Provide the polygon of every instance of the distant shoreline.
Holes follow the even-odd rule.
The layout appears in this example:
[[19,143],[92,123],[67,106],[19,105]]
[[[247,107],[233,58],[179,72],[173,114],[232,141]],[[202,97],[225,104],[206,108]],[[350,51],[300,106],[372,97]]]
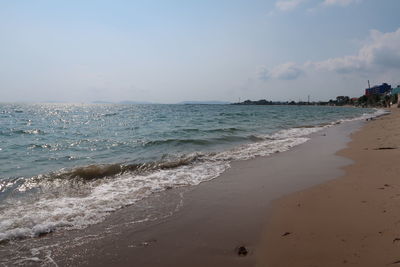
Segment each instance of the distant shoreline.
[[256,101],[248,100],[242,102],[230,103],[233,105],[250,105],[255,106],[253,105],[266,106],[272,106],[276,105],[283,106],[333,106],[356,107],[360,107],[353,104],[343,104],[327,101],[307,102],[301,101],[297,102],[293,101],[268,101],[264,99]]

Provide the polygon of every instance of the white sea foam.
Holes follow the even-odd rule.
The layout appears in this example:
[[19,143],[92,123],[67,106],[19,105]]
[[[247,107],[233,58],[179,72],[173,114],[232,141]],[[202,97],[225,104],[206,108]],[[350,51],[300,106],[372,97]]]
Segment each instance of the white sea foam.
[[[271,135],[258,136],[262,141],[246,144],[223,152],[207,154],[188,155],[189,157],[200,156],[201,160],[195,161],[189,164],[167,169],[159,169],[151,172],[135,173],[126,172],[115,176],[82,183],[56,180],[47,182],[39,185],[41,193],[30,199],[13,199],[7,201],[7,205],[3,205],[0,217],[0,241],[10,239],[22,237],[33,237],[53,231],[58,228],[73,229],[83,228],[102,221],[111,212],[132,204],[154,193],[172,187],[194,185],[216,178],[230,166],[230,162],[237,160],[245,160],[260,156],[267,156],[274,153],[286,151],[293,147],[309,141],[309,135],[325,128],[333,126],[335,123],[319,127],[295,128],[280,131]],[[362,120],[384,114],[383,110],[378,110],[373,114],[365,114],[355,120]],[[29,180],[24,184],[20,186],[20,190],[26,190],[36,185]]]

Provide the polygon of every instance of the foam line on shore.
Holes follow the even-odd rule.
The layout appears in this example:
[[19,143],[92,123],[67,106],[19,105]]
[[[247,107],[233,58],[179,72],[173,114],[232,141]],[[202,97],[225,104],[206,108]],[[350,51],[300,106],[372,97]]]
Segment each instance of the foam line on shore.
[[[17,179],[1,182],[0,191],[7,192],[9,197],[1,204],[2,213],[0,217],[0,241],[29,237],[36,237],[60,228],[67,229],[79,229],[102,221],[109,213],[130,205],[154,193],[174,187],[195,185],[216,178],[227,169],[232,161],[249,159],[261,156],[266,156],[276,153],[286,151],[309,140],[309,135],[347,120],[341,120],[325,125],[313,127],[286,129],[270,135],[257,136],[259,141],[239,146],[226,151],[210,153],[196,153],[185,155],[174,161],[147,163],[136,165],[130,165],[118,164],[81,167],[71,170],[61,170],[54,173],[41,175],[26,179]],[[351,120],[365,119],[384,114],[380,109],[374,114],[367,114]]]

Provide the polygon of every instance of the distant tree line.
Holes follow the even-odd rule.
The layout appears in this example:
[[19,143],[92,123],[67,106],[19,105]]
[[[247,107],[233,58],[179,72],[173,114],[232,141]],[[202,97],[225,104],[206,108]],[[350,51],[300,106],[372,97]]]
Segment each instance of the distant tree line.
[[397,94],[391,95],[384,95],[374,94],[372,95],[364,95],[358,98],[350,98],[347,96],[339,96],[334,100],[329,100],[329,104],[338,106],[349,105],[361,107],[390,107],[390,105],[398,102],[398,98]]
[[397,103],[398,101],[398,96],[399,95],[396,94],[392,95],[371,95],[367,96],[365,95],[361,96],[358,100],[357,106],[366,107],[390,107],[392,103],[393,104]]
[[364,95],[358,98],[351,98],[348,96],[337,96],[335,100],[332,99],[328,101],[315,101],[311,102],[299,101],[269,101],[265,99],[254,101],[250,100],[246,100],[242,102],[233,103],[233,105],[316,105],[339,106],[346,106],[369,107],[390,107],[390,105],[398,102],[397,94],[391,95],[380,95],[377,94],[373,95],[368,96]]
[[265,99],[260,99],[262,100],[251,101],[253,100],[246,100],[242,102],[232,103],[234,105],[316,105],[323,102],[305,102],[301,101],[297,102],[293,101],[269,101]]

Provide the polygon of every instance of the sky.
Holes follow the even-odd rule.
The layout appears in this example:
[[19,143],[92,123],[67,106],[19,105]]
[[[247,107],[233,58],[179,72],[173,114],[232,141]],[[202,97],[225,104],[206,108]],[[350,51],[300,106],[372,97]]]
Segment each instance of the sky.
[[49,101],[72,102],[108,101],[115,102],[127,100],[161,103],[174,103],[187,100],[198,101],[229,101],[266,99],[275,101],[304,100],[310,95],[311,100],[330,100],[341,94],[355,97],[362,96],[368,80],[374,85],[386,82],[396,87],[400,82],[400,0],[269,0],[135,1],[15,0],[0,0],[0,102],[45,102]]

